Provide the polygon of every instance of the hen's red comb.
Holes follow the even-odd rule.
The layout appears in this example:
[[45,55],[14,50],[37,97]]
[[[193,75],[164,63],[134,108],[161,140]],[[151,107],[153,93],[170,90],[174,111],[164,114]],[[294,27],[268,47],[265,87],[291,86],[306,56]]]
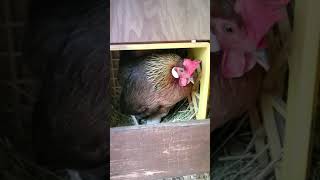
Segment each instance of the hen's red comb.
[[201,62],[202,61],[188,59],[184,59],[183,64],[184,67],[188,75],[192,76],[192,75],[194,72],[199,66]]

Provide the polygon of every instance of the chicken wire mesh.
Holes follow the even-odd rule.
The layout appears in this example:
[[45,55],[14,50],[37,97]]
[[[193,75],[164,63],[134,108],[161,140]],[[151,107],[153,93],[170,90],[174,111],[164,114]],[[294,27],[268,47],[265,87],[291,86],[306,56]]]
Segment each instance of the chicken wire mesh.
[[111,52],[110,55],[111,64],[110,62],[111,67],[110,71],[111,91],[111,104],[112,110],[110,126],[112,127],[116,126],[120,126],[133,125],[133,122],[130,117],[119,112],[119,108],[120,108],[119,102],[121,90],[121,88],[120,84],[118,80],[118,73],[120,57],[119,58],[120,55],[118,51],[114,52]]

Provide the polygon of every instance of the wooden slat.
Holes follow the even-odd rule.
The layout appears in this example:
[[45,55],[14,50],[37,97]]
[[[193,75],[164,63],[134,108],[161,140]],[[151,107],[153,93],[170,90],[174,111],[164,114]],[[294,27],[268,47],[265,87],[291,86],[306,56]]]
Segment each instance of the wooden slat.
[[209,172],[210,164],[210,124],[209,120],[205,120],[201,121],[194,121],[183,123],[167,123],[159,125],[120,127],[111,129],[110,148],[110,179],[135,179],[144,180],[155,179],[165,177],[171,177],[200,173]]
[[302,180],[307,179],[307,177],[310,153],[310,141],[312,126],[316,82],[317,65],[319,62],[319,56],[320,24],[320,13],[319,9],[320,5],[320,0],[296,0],[295,3],[294,24],[293,36],[293,44],[291,54],[289,61],[290,67],[288,97],[287,113],[288,119],[286,123],[286,129],[284,149],[284,156],[282,170],[282,180],[297,179]]
[[110,45],[110,51],[130,50],[145,50],[164,49],[169,49],[188,48],[209,48],[210,44],[207,42],[198,42],[194,43],[190,42],[184,42],[182,43],[159,43],[141,44],[114,44]]
[[200,83],[200,90],[199,105],[199,109],[197,115],[196,114],[197,119],[205,119],[207,116],[207,109],[209,93],[210,85],[210,46],[208,42],[207,47],[208,48],[203,48],[199,49],[197,48],[191,49],[191,50],[194,56],[198,59],[202,61],[201,64],[202,70],[200,76],[201,76]]
[[110,0],[110,43],[120,43],[153,42],[174,41],[197,40],[210,40],[210,0],[134,0]]

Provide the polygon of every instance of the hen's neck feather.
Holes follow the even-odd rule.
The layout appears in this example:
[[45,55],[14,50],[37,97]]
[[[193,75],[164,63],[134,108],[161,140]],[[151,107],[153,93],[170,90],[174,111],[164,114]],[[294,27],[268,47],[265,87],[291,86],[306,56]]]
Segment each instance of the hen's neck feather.
[[146,76],[147,80],[151,83],[156,91],[158,90],[162,90],[170,88],[177,85],[177,80],[172,76],[171,71],[173,67],[177,67],[182,65],[182,61],[181,57],[175,54],[156,54],[150,56],[145,59],[146,63],[145,64]]

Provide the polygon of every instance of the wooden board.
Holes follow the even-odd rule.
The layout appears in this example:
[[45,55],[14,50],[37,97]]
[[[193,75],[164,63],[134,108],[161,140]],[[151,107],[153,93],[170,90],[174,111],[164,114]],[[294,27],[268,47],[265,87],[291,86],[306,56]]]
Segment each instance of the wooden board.
[[289,82],[286,126],[284,150],[284,155],[282,167],[282,180],[298,179],[301,180],[307,179],[310,154],[310,142],[314,110],[316,83],[316,75],[318,70],[319,56],[320,24],[319,18],[320,14],[319,8],[320,6],[320,0],[296,0],[295,5],[293,39],[292,53],[289,60],[290,66]]
[[194,40],[210,40],[210,0],[110,0],[110,43],[126,43],[149,42],[187,41]]
[[142,180],[157,179],[165,177],[173,177],[193,174],[194,173],[200,173],[209,172],[210,164],[210,123],[208,119],[203,121],[194,121],[183,123],[167,123],[159,125],[139,126],[111,128],[110,135],[110,179],[137,179]]
[[208,44],[207,48],[198,48],[200,49],[195,48],[191,49],[192,52],[194,56],[198,59],[202,61],[201,64],[202,69],[201,72],[200,77],[201,75],[200,84],[200,92],[198,112],[196,116],[197,119],[202,119],[207,118],[207,109],[209,93],[210,85],[210,48]]
[[189,48],[209,48],[210,50],[210,44],[207,42],[198,42],[194,43],[188,42],[182,42],[178,43],[159,43],[141,44],[116,44],[110,45],[110,51],[130,50],[145,50],[164,49],[170,49]]

